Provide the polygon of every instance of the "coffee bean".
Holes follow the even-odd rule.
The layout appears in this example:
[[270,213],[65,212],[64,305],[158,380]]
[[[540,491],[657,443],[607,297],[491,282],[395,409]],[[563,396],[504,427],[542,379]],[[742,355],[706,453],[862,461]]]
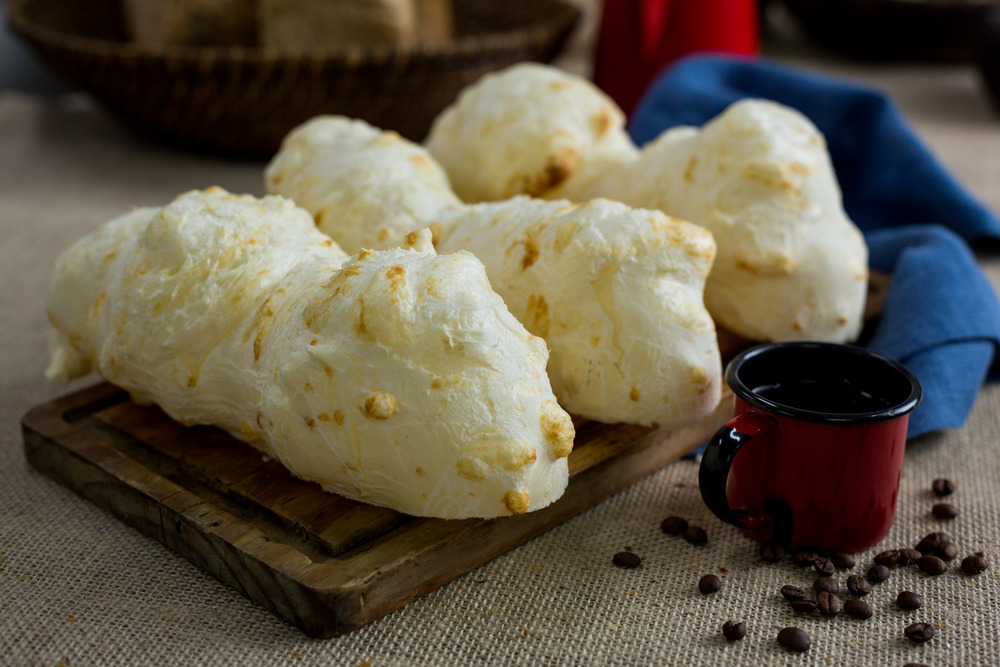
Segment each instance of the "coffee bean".
[[684,518],[677,516],[668,516],[661,522],[660,527],[662,532],[673,535],[681,535],[688,527],[688,523]]
[[881,565],[891,568],[897,566],[901,555],[899,550],[888,550],[879,553],[874,558],[875,563]]
[[933,552],[940,548],[941,544],[945,541],[941,532],[934,532],[924,536],[915,546],[915,549],[924,554],[928,554]]
[[811,566],[815,561],[821,557],[819,553],[812,549],[801,549],[795,552],[792,557],[793,563],[801,567]]
[[933,480],[932,484],[932,490],[935,495],[939,497],[943,497],[949,495],[955,491],[955,483],[948,479],[941,478]]
[[707,595],[714,593],[720,590],[721,586],[721,580],[715,574],[706,574],[698,581],[698,589],[702,594]]
[[899,551],[900,555],[898,562],[898,565],[903,566],[909,565],[918,562],[923,555],[919,550],[912,548],[907,548]]
[[830,558],[822,558],[822,557],[813,562],[813,569],[819,574],[828,576],[834,574],[836,567]]
[[862,597],[868,595],[871,591],[871,585],[865,578],[859,575],[850,575],[847,579],[847,587],[850,593],[858,597]]
[[842,609],[842,603],[840,599],[836,594],[825,591],[821,591],[817,597],[817,605],[820,612],[823,616],[832,617],[838,616]]
[[759,557],[766,562],[773,563],[779,562],[785,554],[785,548],[779,544],[771,543],[762,543],[759,549]]
[[693,545],[699,546],[706,544],[708,540],[707,532],[702,528],[698,526],[688,526],[684,531],[684,539]]
[[898,594],[896,601],[896,604],[898,608],[905,611],[909,611],[919,609],[923,603],[922,597],[918,594],[908,591],[903,591]]
[[845,612],[855,618],[862,620],[866,620],[872,617],[873,611],[868,603],[862,600],[852,599],[845,602],[843,606]]
[[838,581],[832,577],[823,576],[816,579],[813,584],[813,587],[816,592],[828,592],[836,594],[840,592],[840,585]]
[[779,593],[788,601],[804,600],[807,594],[806,591],[798,587],[791,585],[783,585]]
[[958,554],[958,550],[956,545],[949,541],[945,541],[935,551],[931,552],[932,555],[936,555],[942,559],[942,560],[950,562],[956,558]]
[[869,582],[876,584],[884,582],[890,577],[891,572],[888,566],[880,564],[876,564],[869,569],[866,576]]
[[989,568],[989,563],[983,555],[979,554],[976,554],[965,557],[961,563],[961,570],[967,575],[972,576],[980,574]]
[[742,639],[746,636],[747,630],[747,625],[743,622],[736,622],[729,620],[724,623],[722,628],[722,632],[725,638],[730,641],[737,641]]
[[953,519],[958,516],[959,511],[957,507],[949,503],[940,503],[934,505],[932,508],[932,512],[933,516],[939,519],[948,520]]
[[948,570],[948,566],[945,561],[938,557],[933,555],[927,555],[920,558],[918,562],[919,569],[925,573],[932,576],[937,576],[943,574]]
[[928,623],[918,622],[907,626],[904,631],[904,635],[913,643],[924,643],[932,639],[935,633],[934,627]]
[[817,601],[803,599],[801,600],[794,600],[790,602],[790,607],[795,611],[805,613],[810,613],[816,610],[818,606]]
[[617,552],[613,557],[613,563],[618,566],[624,568],[637,568],[641,563],[641,558],[637,555],[628,551]]
[[800,629],[795,627],[784,627],[778,634],[777,639],[778,643],[789,650],[801,653],[807,651],[811,645],[811,641],[807,633]]
[[856,566],[856,560],[853,555],[845,553],[838,553],[830,558],[838,569],[850,569]]

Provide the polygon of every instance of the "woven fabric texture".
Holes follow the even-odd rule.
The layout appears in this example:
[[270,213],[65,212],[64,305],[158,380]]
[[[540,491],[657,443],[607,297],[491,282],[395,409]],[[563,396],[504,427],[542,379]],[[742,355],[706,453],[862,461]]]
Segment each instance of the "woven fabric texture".
[[[758,558],[756,544],[712,517],[699,498],[694,461],[676,461],[573,519],[422,598],[344,637],[312,640],[174,554],[27,466],[18,423],[25,411],[68,390],[47,385],[42,376],[47,360],[43,298],[52,261],[71,241],[131,206],[161,204],[184,190],[216,184],[233,191],[261,194],[262,163],[235,163],[177,153],[140,142],[79,97],[51,103],[8,94],[0,96],[0,448],[0,663],[16,665],[301,665],[576,664],[781,665],[998,665],[1000,648],[1000,456],[1000,386],[986,386],[965,428],[926,436],[911,443],[905,461],[895,525],[883,543],[859,556],[854,572],[866,571],[876,551],[911,546],[931,530],[949,531],[963,556],[983,550],[993,567],[978,577],[963,576],[955,560],[946,574],[932,578],[911,567],[899,569],[866,598],[875,612],[869,621],[796,614],[777,593],[784,583],[808,588],[816,576],[788,561],[768,565]],[[985,184],[995,183],[1000,142],[996,129],[952,117],[940,127],[916,118],[934,144],[953,148],[945,157],[996,211],[999,195]],[[942,476],[956,481],[957,489],[950,499],[962,513],[947,523],[931,517],[931,481]],[[709,542],[700,548],[659,531],[660,520],[673,513],[708,529]],[[810,634],[813,647],[805,654],[792,654],[776,644],[777,631],[792,624]],[[938,632],[932,641],[916,647],[903,637],[903,628],[916,621],[931,622]],[[921,593],[925,605],[918,611],[900,612],[893,602],[901,589]],[[728,618],[747,623],[747,638],[729,644],[720,629]],[[633,571],[614,567],[611,556],[627,547],[643,559]],[[698,579],[709,572],[722,578],[722,590],[708,597],[698,592]],[[981,257],[994,285],[1000,285],[1000,259]],[[971,81],[959,74],[955,87],[966,91]]]

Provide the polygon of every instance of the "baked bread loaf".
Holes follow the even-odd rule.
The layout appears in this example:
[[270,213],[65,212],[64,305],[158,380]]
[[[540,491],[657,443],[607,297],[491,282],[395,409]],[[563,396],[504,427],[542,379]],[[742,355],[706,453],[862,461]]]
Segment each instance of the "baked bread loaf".
[[720,401],[722,380],[720,354],[714,323],[703,303],[703,289],[716,251],[712,236],[702,229],[656,211],[632,209],[619,202],[597,199],[577,205],[564,200],[550,201],[522,197],[450,210],[438,218],[444,226],[437,249],[446,253],[466,248],[482,260],[492,285],[514,315],[532,333],[546,339],[550,352],[548,374],[559,403],[573,414],[604,422],[621,422],[677,428],[710,414]]
[[554,67],[533,63],[522,63],[486,75],[460,93],[456,102],[442,111],[435,120],[424,145],[446,171],[456,194],[465,202],[495,201],[521,194],[552,199],[564,198],[579,201],[591,198],[590,182],[617,166],[636,159],[638,151],[625,129],[625,115],[613,100],[588,81]]
[[645,147],[638,159],[608,174],[592,188],[632,205],[660,209],[696,222],[711,231],[718,245],[718,255],[705,289],[705,303],[721,325],[753,340],[822,340],[845,343],[860,335],[868,283],[867,248],[861,233],[843,211],[841,194],[823,138],[814,125],[799,112],[767,100],[746,100],[735,103],[699,130],[691,127],[673,128]]
[[361,120],[354,120],[339,116],[320,116],[292,129],[283,140],[281,148],[265,169],[265,184],[270,193],[286,196],[313,215],[319,229],[330,236],[342,248],[355,252],[363,248],[377,249],[395,246],[411,231],[433,223],[438,213],[464,205],[451,189],[447,174],[422,146],[405,139],[393,131],[382,131]]
[[122,10],[132,40],[144,46],[182,45],[187,46],[251,46],[257,43],[256,0],[123,0]]
[[57,259],[47,308],[55,330],[49,378],[60,381],[93,369],[140,401],[154,403],[183,424],[214,424],[281,461],[293,474],[341,495],[416,515],[451,518],[503,516],[542,508],[558,498],[566,487],[574,430],[569,416],[558,406],[545,373],[547,351],[542,340],[527,333],[490,287],[481,263],[470,252],[436,255],[426,229],[407,236],[403,247],[348,256],[316,229],[311,215],[279,196],[257,199],[213,189],[185,194],[162,209],[141,209],[118,218],[74,245]]
[[404,47],[422,43],[443,42],[453,38],[454,22],[451,0],[256,0],[261,44],[270,47],[304,50],[325,50],[349,47],[366,48],[384,46]]
[[[641,150],[627,147],[620,111],[616,113],[613,102],[589,81],[544,65],[517,65],[486,77],[469,87],[435,120],[425,145],[443,166],[464,200],[472,201],[494,200],[520,193],[553,199],[567,197],[580,201],[604,196],[636,207],[657,209],[708,228],[719,247],[705,290],[705,303],[718,325],[753,341],[810,339],[843,342],[855,339],[860,331],[867,289],[867,250],[862,235],[845,214],[838,185],[822,135],[802,114],[778,104],[759,100],[739,101],[702,128],[674,128]],[[559,179],[552,178],[552,165],[559,165]]]
[[318,227],[346,249],[377,248],[396,243],[409,230],[424,226],[434,229],[441,252],[471,251],[483,262],[492,285],[527,330],[545,339],[551,352],[547,371],[559,403],[574,415],[605,422],[624,422],[672,428],[693,422],[714,410],[721,396],[721,362],[714,324],[703,304],[704,283],[715,254],[715,243],[705,230],[657,211],[639,210],[602,199],[577,206],[567,201],[549,202],[522,196],[491,204],[464,206],[451,191],[443,170],[421,146],[359,121],[330,116],[314,118],[291,132],[264,173],[269,190],[290,198],[315,215]]

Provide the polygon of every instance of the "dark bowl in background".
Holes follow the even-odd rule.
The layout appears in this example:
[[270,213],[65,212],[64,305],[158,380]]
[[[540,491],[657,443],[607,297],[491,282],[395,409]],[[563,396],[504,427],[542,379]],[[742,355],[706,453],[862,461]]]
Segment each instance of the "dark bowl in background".
[[985,19],[975,41],[975,60],[985,87],[995,105],[996,110],[1000,113],[1000,7],[991,12]]
[[864,59],[904,59],[946,62],[969,62],[973,61],[975,39],[987,15],[1000,5],[1000,0],[783,0],[784,4],[810,37],[822,45],[843,55]]

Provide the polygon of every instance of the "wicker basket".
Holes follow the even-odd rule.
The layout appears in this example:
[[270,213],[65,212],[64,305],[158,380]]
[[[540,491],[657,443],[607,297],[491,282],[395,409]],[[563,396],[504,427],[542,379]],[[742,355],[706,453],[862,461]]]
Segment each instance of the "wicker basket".
[[363,119],[382,129],[392,129],[413,140],[422,141],[437,113],[454,100],[460,90],[487,73],[524,60],[547,62],[558,55],[580,17],[580,9],[560,0],[454,0],[455,38],[449,42],[416,46],[298,52],[250,47],[152,47],[128,41],[120,0],[12,0],[7,11],[12,29],[34,47],[47,64],[71,85],[90,92],[126,124],[174,145],[238,156],[270,157],[290,129],[314,115],[332,113]]

